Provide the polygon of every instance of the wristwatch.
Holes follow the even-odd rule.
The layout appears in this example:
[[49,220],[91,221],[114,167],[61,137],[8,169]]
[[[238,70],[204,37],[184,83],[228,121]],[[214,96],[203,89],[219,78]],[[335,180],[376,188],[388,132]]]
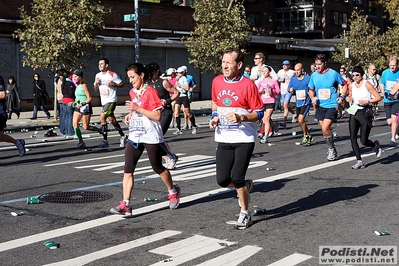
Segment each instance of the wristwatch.
[[244,122],[248,120],[247,116],[243,115],[241,121]]

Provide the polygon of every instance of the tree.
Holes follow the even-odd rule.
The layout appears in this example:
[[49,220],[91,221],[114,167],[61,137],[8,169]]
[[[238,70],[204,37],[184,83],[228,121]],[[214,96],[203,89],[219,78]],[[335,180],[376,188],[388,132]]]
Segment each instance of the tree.
[[27,53],[23,58],[23,66],[30,66],[34,69],[40,68],[41,69],[50,68],[50,72],[54,72],[62,68],[72,69],[74,67],[84,67],[84,65],[78,62],[78,58],[82,56],[90,49],[98,47],[90,43],[95,31],[102,28],[106,16],[111,12],[102,6],[99,0],[33,0],[32,7],[32,12],[29,16],[22,5],[21,10],[21,14],[23,30],[18,30],[18,36],[22,47],[21,51]]
[[185,42],[190,54],[189,63],[208,72],[212,72],[219,73],[221,69],[221,57],[225,49],[233,47],[239,48],[245,51],[243,48],[250,42],[250,33],[243,4],[243,0],[239,0],[232,2],[235,0],[204,0],[196,2],[194,6],[195,10],[193,17],[197,24],[190,36],[182,39]]
[[343,63],[348,61],[345,57],[345,49],[347,46],[350,50],[350,59],[348,63],[352,66],[359,65],[366,69],[370,63],[374,63],[379,69],[386,68],[386,59],[383,50],[380,48],[384,47],[385,42],[381,35],[378,34],[379,28],[369,23],[366,16],[362,15],[355,11],[354,10],[349,21],[349,26],[350,30],[345,33],[345,36],[338,36],[345,40],[346,44],[340,44],[336,46],[338,51],[333,53],[332,57],[334,61]]

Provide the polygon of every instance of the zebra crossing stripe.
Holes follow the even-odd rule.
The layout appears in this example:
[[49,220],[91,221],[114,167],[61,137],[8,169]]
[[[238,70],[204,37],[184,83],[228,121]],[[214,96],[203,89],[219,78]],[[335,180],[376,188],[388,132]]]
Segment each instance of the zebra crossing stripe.
[[[203,236],[199,235],[194,235],[194,236],[172,243],[165,245],[155,249],[148,251],[156,254],[168,256],[173,258],[173,265],[182,264],[202,256],[220,249],[225,248],[225,244],[229,246],[236,244],[235,242],[231,242]],[[161,261],[160,263],[153,264],[153,266],[160,265]],[[223,242],[223,245],[219,244]]]
[[293,266],[298,264],[311,258],[313,257],[305,254],[295,253],[278,261],[268,265],[269,266]]
[[263,249],[260,247],[254,246],[250,246],[248,245],[223,255],[207,261],[203,263],[199,264],[196,265],[199,266],[216,266],[214,265],[223,266],[233,266],[238,265],[243,262],[248,258],[252,256],[258,252]]
[[183,233],[179,231],[166,230],[162,232],[148,236],[138,239],[112,247],[101,250],[88,254],[82,256],[67,260],[49,264],[44,266],[72,266],[77,265],[75,266],[87,264],[99,259],[104,258],[144,245],[166,238],[174,236]]

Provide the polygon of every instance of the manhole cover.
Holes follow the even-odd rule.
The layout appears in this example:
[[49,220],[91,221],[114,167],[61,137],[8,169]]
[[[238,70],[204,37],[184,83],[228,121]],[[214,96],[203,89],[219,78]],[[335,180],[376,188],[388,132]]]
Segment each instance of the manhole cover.
[[40,196],[39,195],[39,200],[43,202],[54,203],[87,203],[103,201],[107,200],[113,197],[114,196],[110,193],[105,192],[89,191],[74,191],[70,192],[53,192],[44,194]]

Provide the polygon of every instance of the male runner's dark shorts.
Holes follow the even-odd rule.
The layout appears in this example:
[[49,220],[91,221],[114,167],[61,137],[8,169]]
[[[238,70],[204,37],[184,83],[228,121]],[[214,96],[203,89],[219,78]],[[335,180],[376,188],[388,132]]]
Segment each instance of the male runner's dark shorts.
[[324,120],[325,119],[335,120],[337,118],[338,112],[337,108],[327,108],[321,107],[319,106],[316,110],[315,118],[320,121]]
[[113,115],[116,108],[116,103],[114,102],[110,103],[106,103],[106,104],[102,106],[102,113],[103,113],[108,116]]

